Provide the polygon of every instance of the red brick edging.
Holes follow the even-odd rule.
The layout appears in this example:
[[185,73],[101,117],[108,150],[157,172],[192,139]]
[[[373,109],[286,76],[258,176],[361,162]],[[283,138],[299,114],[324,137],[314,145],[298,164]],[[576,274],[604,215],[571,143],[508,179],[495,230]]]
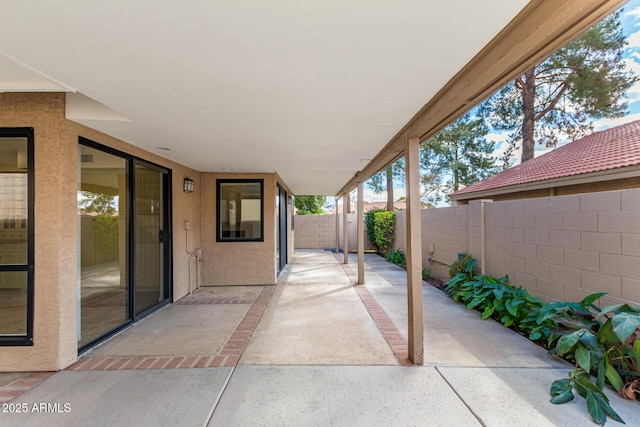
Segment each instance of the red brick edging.
[[357,284],[357,277],[354,271],[349,265],[341,264],[344,271],[351,281],[356,292],[362,301],[373,320],[391,349],[399,363],[403,366],[413,366],[408,357],[408,344],[406,340],[383,309],[365,286]]
[[4,386],[0,387],[0,404],[6,403],[14,399],[42,382],[55,374],[55,372],[33,372],[35,373],[30,373],[9,383]]
[[126,370],[159,369],[205,368],[214,367],[231,367],[236,365],[271,297],[275,290],[275,286],[265,286],[255,300],[239,324],[216,355],[135,357],[115,357],[83,358],[65,370]]

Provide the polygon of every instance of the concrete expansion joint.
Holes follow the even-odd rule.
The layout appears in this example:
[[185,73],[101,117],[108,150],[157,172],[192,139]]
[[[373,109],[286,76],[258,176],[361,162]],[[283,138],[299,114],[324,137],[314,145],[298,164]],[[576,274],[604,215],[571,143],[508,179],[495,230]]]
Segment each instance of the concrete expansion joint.
[[479,415],[475,413],[471,407],[457,391],[450,382],[440,370],[437,366],[433,366],[435,370],[452,391],[465,406],[468,410],[477,420],[482,426],[486,427],[486,424]]

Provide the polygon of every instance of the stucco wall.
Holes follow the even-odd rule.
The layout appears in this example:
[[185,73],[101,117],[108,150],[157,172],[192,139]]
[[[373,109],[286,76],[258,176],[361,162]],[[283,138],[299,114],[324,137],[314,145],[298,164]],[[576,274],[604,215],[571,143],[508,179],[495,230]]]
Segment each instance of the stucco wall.
[[[174,300],[187,294],[188,263],[183,227],[184,220],[189,219],[192,224],[190,244],[192,248],[200,245],[200,184],[199,173],[106,135],[65,119],[65,94],[31,94],[1,93],[0,98],[0,127],[34,127],[35,182],[35,271],[34,346],[0,347],[0,371],[60,370],[77,361],[77,225],[78,137],[81,136],[171,169],[173,174],[173,264]],[[182,182],[185,175],[195,180],[195,193],[182,193]]]
[[[203,253],[202,271],[203,285],[267,285],[276,283],[276,273],[275,258],[277,245],[275,231],[276,220],[275,216],[276,174],[230,174],[202,173],[202,215],[203,227],[202,231]],[[264,242],[216,242],[216,179],[250,179],[248,178],[264,179]]]
[[[173,299],[177,300],[188,294],[189,282],[189,268],[191,268],[191,289],[195,288],[196,272],[195,258],[190,258],[187,252],[187,232],[184,228],[184,222],[189,221],[191,227],[188,233],[188,242],[190,251],[201,247],[200,197],[202,192],[200,173],[175,162],[169,160],[74,122],[66,120],[66,124],[68,144],[73,147],[75,171],[77,171],[77,150],[78,138],[82,137],[156,164],[171,170],[172,178],[172,224],[173,232],[172,236],[173,254]],[[183,192],[183,180],[187,177],[194,181],[194,193],[187,193]],[[75,217],[75,190],[77,186],[77,172],[74,176],[75,183],[73,199],[74,219]]]
[[[74,160],[77,156],[77,146],[71,147],[66,143],[64,132],[64,94],[25,94],[3,93],[0,97],[0,125],[4,127],[34,127],[34,157],[37,170],[35,174],[35,260],[34,345],[27,347],[0,347],[0,371],[15,370],[54,370],[60,368],[71,359],[70,348],[70,335],[75,338],[76,268],[76,227],[68,225],[76,222],[75,200],[77,167]],[[62,327],[69,329],[63,333]]]

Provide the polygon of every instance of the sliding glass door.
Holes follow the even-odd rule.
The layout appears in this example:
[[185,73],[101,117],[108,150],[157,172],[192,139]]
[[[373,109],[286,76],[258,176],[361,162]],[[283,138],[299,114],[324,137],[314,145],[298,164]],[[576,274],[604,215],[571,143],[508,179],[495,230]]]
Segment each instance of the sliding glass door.
[[125,158],[85,146],[80,146],[80,178],[78,194],[79,236],[80,249],[79,254],[79,327],[78,336],[79,348],[127,323],[130,319],[128,306],[130,287],[127,253],[128,215],[128,166]]
[[171,273],[169,218],[169,172],[165,169],[141,161],[85,140],[81,140],[78,196],[79,236],[79,263],[78,347],[82,350],[167,303],[170,297]]
[[135,189],[134,194],[135,208],[134,245],[135,267],[134,271],[135,293],[134,297],[135,315],[138,316],[168,298],[168,290],[165,286],[164,274],[165,260],[165,251],[168,241],[167,205],[164,198],[166,184],[164,179],[169,176],[164,172],[149,165],[136,160],[135,167]]

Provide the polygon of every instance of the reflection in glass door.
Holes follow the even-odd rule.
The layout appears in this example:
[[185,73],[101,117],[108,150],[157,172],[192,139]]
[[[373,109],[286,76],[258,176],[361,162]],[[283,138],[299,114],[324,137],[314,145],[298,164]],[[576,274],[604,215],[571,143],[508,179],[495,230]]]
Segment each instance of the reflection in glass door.
[[33,234],[33,196],[34,192],[33,151],[33,128],[0,128],[0,345],[33,345],[33,303],[34,299],[33,278],[34,267]]
[[166,215],[165,186],[166,173],[136,160],[135,169],[134,201],[135,209],[134,242],[135,262],[134,274],[135,292],[134,297],[135,315],[137,316],[168,298],[168,291],[165,287],[164,272],[164,257],[165,247],[168,242],[168,227]]
[[129,288],[127,254],[127,222],[127,191],[128,179],[126,159],[89,147],[80,145],[80,176],[77,200],[79,225],[79,267],[78,346],[82,347],[123,325],[129,320]]
[[80,151],[79,185],[77,198],[79,223],[78,322],[78,349],[83,351],[130,324],[169,302],[171,281],[170,204],[170,172],[166,169],[135,159],[123,153],[99,145],[81,138]]
[[277,185],[276,205],[277,207],[277,228],[278,232],[277,241],[277,269],[279,273],[286,266],[288,253],[287,246],[287,192],[279,185]]

